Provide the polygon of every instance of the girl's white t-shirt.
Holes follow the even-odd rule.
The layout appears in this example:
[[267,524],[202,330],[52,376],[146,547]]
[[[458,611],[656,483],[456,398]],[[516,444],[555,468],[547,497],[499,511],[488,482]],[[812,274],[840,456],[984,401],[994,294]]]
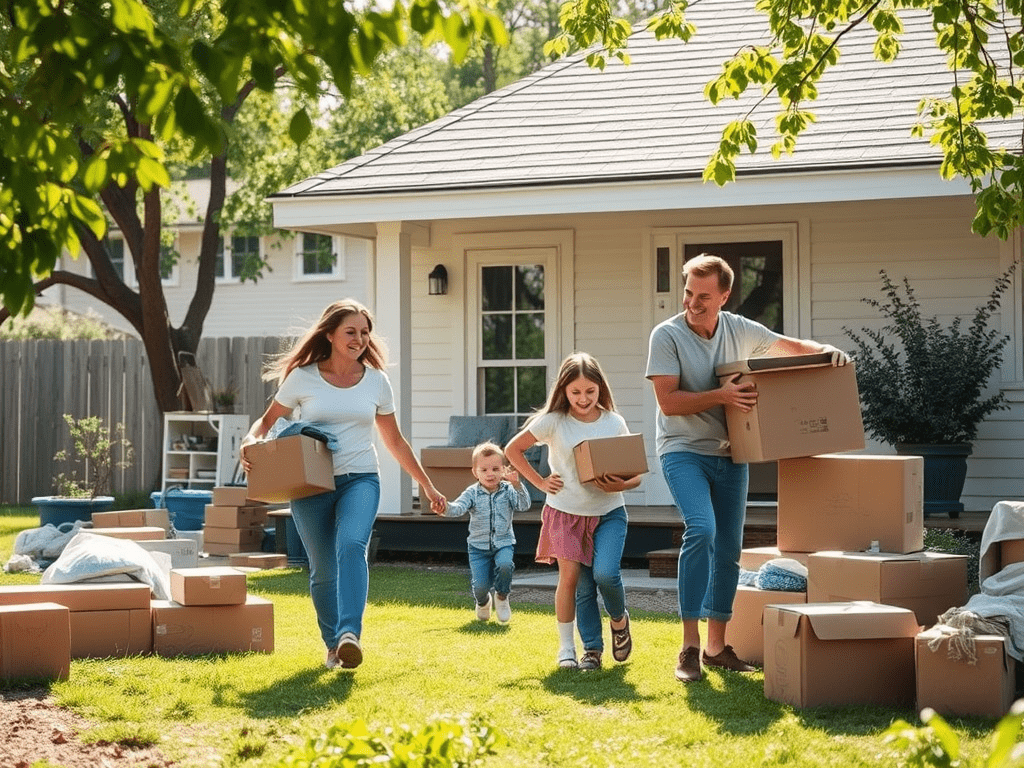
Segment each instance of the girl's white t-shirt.
[[361,380],[352,387],[344,388],[334,386],[323,379],[316,363],[293,369],[281,384],[274,399],[284,407],[293,409],[292,419],[310,423],[336,437],[341,447],[333,453],[334,474],[377,472],[379,464],[374,441],[375,418],[378,414],[385,415],[395,412],[394,398],[389,379],[383,371],[367,366]]
[[601,516],[625,504],[622,492],[606,493],[594,484],[580,484],[572,449],[583,440],[629,434],[627,423],[617,412],[601,411],[599,418],[593,422],[581,422],[570,414],[548,413],[541,415],[527,425],[528,431],[541,443],[547,444],[549,449],[548,462],[552,470],[561,476],[564,486],[557,494],[547,494],[545,503],[558,510],[580,516]]

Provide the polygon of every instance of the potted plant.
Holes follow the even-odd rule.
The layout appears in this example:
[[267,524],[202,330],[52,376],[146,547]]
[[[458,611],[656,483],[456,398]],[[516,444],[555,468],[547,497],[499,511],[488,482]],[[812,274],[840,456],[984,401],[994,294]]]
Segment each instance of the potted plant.
[[125,436],[124,423],[118,423],[111,431],[100,417],[85,417],[77,419],[68,413],[62,415],[70,430],[71,448],[58,451],[54,456],[54,461],[66,467],[66,471],[59,473],[54,479],[56,493],[52,496],[40,496],[32,498],[32,503],[40,510],[40,525],[89,520],[93,512],[110,510],[115,499],[108,495],[115,469],[130,467],[133,457],[132,446]]
[[987,301],[977,307],[966,328],[959,316],[945,326],[935,316],[924,318],[919,301],[907,277],[898,285],[884,270],[880,271],[884,301],[866,297],[861,300],[878,310],[888,322],[879,329],[862,328],[859,333],[843,328],[856,347],[854,354],[864,425],[870,436],[894,446],[898,454],[924,456],[925,515],[946,513],[957,518],[964,508],[960,501],[967,470],[967,461],[980,423],[990,413],[1008,408],[1002,391],[988,391],[990,379],[1002,363],[1002,352],[1010,338],[988,325],[1010,283],[1015,263],[997,279]]
[[229,387],[214,392],[212,396],[216,413],[227,414],[234,413],[234,407],[237,397],[236,391]]

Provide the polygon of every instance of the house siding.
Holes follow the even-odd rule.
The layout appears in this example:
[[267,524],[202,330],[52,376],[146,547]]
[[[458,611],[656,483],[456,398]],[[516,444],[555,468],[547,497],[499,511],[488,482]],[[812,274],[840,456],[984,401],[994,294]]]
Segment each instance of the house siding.
[[[589,351],[599,359],[608,376],[620,411],[634,430],[643,431],[651,397],[643,374],[653,314],[645,284],[645,234],[654,228],[733,226],[798,222],[808,239],[795,249],[809,260],[792,273],[810,275],[790,296],[809,309],[801,312],[798,328],[787,328],[787,333],[808,336],[849,349],[852,345],[842,329],[880,326],[879,317],[860,297],[880,297],[878,271],[885,268],[896,281],[908,275],[927,315],[936,314],[945,320],[968,315],[989,295],[995,278],[1005,267],[1005,245],[970,234],[974,200],[958,198],[677,211],[434,222],[428,247],[413,248],[413,279],[423,281],[423,290],[414,289],[412,338],[413,398],[412,441],[415,449],[446,442],[448,415],[464,412],[467,389],[476,385],[471,371],[449,337],[464,332],[452,326],[463,321],[465,265],[462,255],[454,252],[453,238],[460,233],[477,232],[514,232],[572,229],[575,240],[572,296],[559,296],[575,349]],[[996,413],[983,424],[967,467],[969,474],[963,500],[968,510],[989,510],[999,499],[1024,497],[1024,403],[1013,402],[1011,410]],[[425,276],[437,262],[449,267],[450,291],[446,297],[426,297]],[[1003,302],[1019,311],[1021,294],[1017,287]],[[868,453],[892,453],[892,448],[869,440]],[[1002,386],[1018,387],[1008,367],[1001,379]],[[1020,338],[1011,343],[1010,359],[1020,355]]]

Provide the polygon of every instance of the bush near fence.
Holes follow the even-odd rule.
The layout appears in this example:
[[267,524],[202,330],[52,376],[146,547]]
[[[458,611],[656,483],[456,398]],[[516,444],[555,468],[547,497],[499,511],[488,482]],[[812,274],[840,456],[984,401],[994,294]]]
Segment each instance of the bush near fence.
[[[33,496],[53,494],[54,454],[65,446],[68,435],[62,414],[69,413],[76,417],[99,416],[109,424],[124,423],[136,457],[131,467],[119,471],[112,488],[115,494],[146,492],[158,488],[162,457],[163,417],[156,404],[147,357],[141,341],[131,338],[122,340],[70,341],[46,340],[0,341],[0,504],[28,505]],[[234,411],[254,418],[264,411],[277,385],[261,381],[260,374],[267,355],[276,354],[287,340],[276,337],[233,337],[202,340],[197,351],[197,363],[214,390],[233,388],[238,394]]]

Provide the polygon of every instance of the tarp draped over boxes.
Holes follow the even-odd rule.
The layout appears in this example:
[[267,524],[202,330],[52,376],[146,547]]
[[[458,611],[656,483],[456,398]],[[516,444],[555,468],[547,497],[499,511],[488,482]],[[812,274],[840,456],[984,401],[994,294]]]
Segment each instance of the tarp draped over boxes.
[[[46,569],[41,579],[42,584],[66,584],[113,576],[123,576],[149,585],[155,599],[167,599],[171,596],[167,574],[170,569],[170,556],[160,552],[148,552],[133,541],[95,534],[82,531],[75,536],[65,548],[60,557]],[[157,558],[166,558],[166,569],[158,563]]]

